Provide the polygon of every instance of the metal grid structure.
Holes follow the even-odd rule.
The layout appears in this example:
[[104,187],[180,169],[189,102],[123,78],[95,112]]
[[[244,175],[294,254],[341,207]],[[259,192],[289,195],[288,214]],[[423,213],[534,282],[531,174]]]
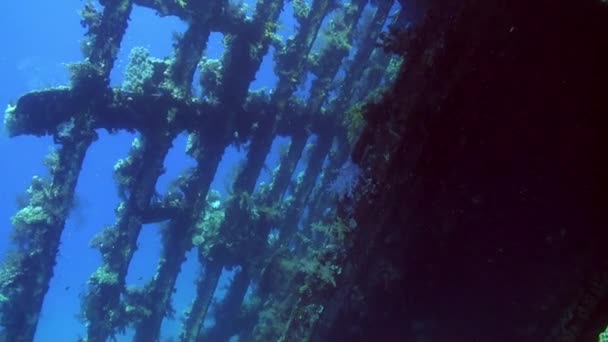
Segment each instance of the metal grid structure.
[[[11,135],[51,135],[60,147],[48,157],[49,179],[34,178],[28,191],[30,202],[13,217],[15,249],[0,269],[0,319],[7,341],[32,341],[44,297],[49,287],[62,233],[73,201],[75,188],[85,154],[97,137],[96,129],[137,131],[129,155],[116,164],[114,170],[121,197],[114,224],[104,229],[92,242],[102,255],[102,264],[90,277],[82,305],[88,341],[106,341],[127,328],[135,329],[135,341],[159,341],[161,323],[167,312],[178,275],[187,252],[196,247],[203,271],[197,283],[197,294],[183,322],[181,341],[221,341],[236,335],[243,340],[309,340],[327,298],[315,298],[320,288],[303,290],[302,284],[310,280],[312,272],[294,271],[288,279],[285,274],[285,255],[305,257],[311,250],[320,251],[333,241],[329,238],[320,238],[313,228],[322,218],[324,209],[335,204],[335,196],[325,191],[350,152],[347,112],[384,83],[394,61],[376,45],[385,23],[403,21],[403,15],[391,15],[392,0],[353,0],[345,5],[333,0],[292,0],[298,28],[296,34],[283,42],[275,33],[285,0],[259,0],[251,18],[229,0],[100,0],[100,8],[89,2],[82,11],[82,22],[88,29],[84,43],[86,60],[71,66],[72,85],[27,93],[5,113],[5,123]],[[131,63],[122,88],[110,88],[109,78],[134,5],[150,8],[162,16],[176,16],[188,23],[187,31],[177,39],[171,60],[160,61],[142,53]],[[144,287],[127,289],[125,279],[143,224],[162,222],[162,252],[156,274]],[[195,159],[197,165],[179,177],[170,191],[158,198],[154,190],[173,140],[184,131],[189,134],[187,153]],[[232,144],[249,146],[233,184],[231,196],[219,208],[209,188],[225,149]],[[249,91],[249,86],[270,47],[275,46],[277,85],[269,94]],[[241,266],[223,301],[217,304],[215,327],[201,331],[223,268]],[[287,136],[292,139],[267,185],[254,187],[276,136]],[[212,61],[203,56],[211,32],[223,32],[225,48],[221,61]],[[312,135],[317,139],[309,152],[305,170],[296,177],[292,176]],[[307,100],[294,94],[309,72],[315,76]],[[198,65],[201,69],[202,96],[193,96],[192,83]],[[324,263],[326,283],[333,283],[340,267]],[[245,292],[253,286],[258,305],[244,302]],[[268,242],[272,226],[281,229],[276,242]],[[270,327],[268,320],[281,321],[281,325]],[[317,251],[317,259],[328,256]]]

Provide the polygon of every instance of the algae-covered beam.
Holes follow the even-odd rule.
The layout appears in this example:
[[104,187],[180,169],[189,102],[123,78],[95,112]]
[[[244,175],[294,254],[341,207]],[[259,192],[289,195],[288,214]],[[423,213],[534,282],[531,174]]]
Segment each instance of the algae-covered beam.
[[[254,236],[261,245],[256,248],[258,254],[248,259],[245,267],[248,271],[244,280],[245,274],[234,282],[226,296],[227,300],[218,304],[217,310],[222,313],[223,320],[219,321],[209,330],[204,332],[204,341],[216,341],[227,335],[231,336],[244,330],[251,329],[251,323],[238,327],[230,323],[237,319],[250,319],[254,312],[242,313],[242,303],[246,289],[250,279],[259,280],[261,276],[260,271],[266,267],[268,262],[265,258],[255,259],[272,252],[267,243],[267,237],[272,226],[267,220],[258,220],[249,222],[249,228]],[[268,190],[260,194],[258,205],[275,207],[279,205],[281,198],[288,187],[293,173],[306,145],[306,134],[302,133],[294,136],[287,152],[281,157],[279,165],[273,174],[273,178]],[[263,298],[268,294],[262,293]]]
[[222,7],[222,1],[214,1],[198,2],[195,4],[191,1],[183,1],[177,3],[179,8],[187,11],[192,16],[189,21],[189,25],[184,35],[180,37],[175,47],[175,56],[171,61],[171,65],[165,74],[166,78],[161,87],[178,99],[189,99],[191,95],[191,87],[193,78],[196,68],[202,57],[208,39],[210,34],[212,22],[216,18]]
[[241,320],[243,319],[241,312],[241,305],[245,296],[250,283],[250,279],[247,268],[244,268],[235,275],[223,300],[215,305],[214,310],[215,325],[205,332],[200,340],[205,341],[228,341],[230,337],[236,335],[243,328]]
[[[370,56],[367,66],[363,73],[358,80],[357,85],[353,90],[353,94],[351,98],[351,104],[363,100],[372,92],[378,89],[381,85],[383,80],[387,78],[395,78],[404,59],[401,55],[393,55],[381,49],[375,49]],[[389,27],[404,27],[406,22],[407,15],[404,10],[400,10],[398,15],[392,21]]]
[[316,38],[324,18],[327,16],[332,9],[333,0],[313,0],[310,9],[304,1],[293,2],[298,5],[295,10],[296,17],[300,25],[295,37],[289,38],[285,47],[277,53],[277,61],[276,72],[279,78],[278,84],[274,93],[274,102],[278,104],[281,109],[285,107],[287,99],[293,94],[297,87],[298,83],[302,82],[307,69],[307,57],[310,51],[315,38]]
[[198,248],[198,257],[200,265],[204,271],[199,274],[196,284],[196,294],[189,309],[185,312],[185,316],[180,334],[180,341],[196,341],[207,313],[223,268],[225,261],[219,258],[209,259],[209,252],[212,244],[209,240],[218,238],[219,227],[225,215],[224,210],[221,205],[219,192],[211,190],[207,196],[205,210],[197,215],[194,235],[192,239],[193,244]]
[[310,194],[322,169],[323,163],[331,148],[332,142],[332,136],[322,135],[318,139],[312,151],[304,174],[298,177],[296,181],[296,186],[294,198],[288,209],[284,222],[282,222],[283,228],[281,232],[279,241],[282,246],[289,242],[297,230],[298,221]]
[[[94,112],[96,107],[105,105],[105,88],[109,82],[109,76],[127,21],[131,6],[130,1],[106,2],[105,9],[100,21],[94,23],[89,30],[90,39],[88,49],[89,61],[73,67],[72,88],[66,93],[66,88],[59,89],[55,94],[62,99],[45,97],[46,94],[38,93],[19,101],[16,107],[12,107],[7,111],[6,122],[11,136],[27,133],[29,127],[36,135],[53,134],[55,141],[62,145],[60,151],[52,157],[51,178],[50,185],[35,180],[30,204],[21,210],[14,218],[14,224],[25,233],[35,227],[37,238],[32,235],[33,241],[39,241],[39,245],[27,244],[33,251],[22,250],[11,262],[11,270],[20,269],[29,271],[29,277],[36,277],[33,280],[3,272],[2,291],[8,293],[15,291],[10,297],[16,301],[9,306],[22,309],[17,312],[2,316],[11,318],[5,329],[10,341],[28,341],[33,339],[40,308],[52,274],[61,235],[73,197],[73,193],[85,153],[95,136],[94,129]],[[24,108],[37,107],[43,119],[40,123],[34,123],[37,118],[35,110],[24,112]],[[84,102],[83,97],[93,91],[97,92],[98,98]],[[28,302],[18,303],[20,299]]]
[[[266,156],[269,152],[277,127],[277,115],[264,115],[261,122],[257,122],[252,126],[253,135],[246,162],[236,178],[233,188],[235,194],[229,202],[226,209],[226,215],[219,229],[225,240],[231,240],[229,249],[224,246],[214,250],[211,257],[214,260],[222,260],[226,263],[233,263],[237,260],[246,258],[251,253],[246,250],[238,250],[247,243],[251,243],[251,239],[242,239],[248,236],[256,235],[254,231],[242,231],[250,228],[252,221],[251,214],[256,210],[249,199],[262,168]],[[274,23],[277,19],[283,4],[282,0],[270,0],[258,3],[251,29],[253,33],[239,35],[229,45],[223,59],[223,71],[218,97],[226,105],[229,112],[228,117],[234,117],[234,113],[244,103],[248,85],[252,81],[264,55],[267,51],[276,27]],[[195,313],[201,315],[197,320],[203,320],[207,310],[203,308],[190,313],[186,323],[193,321],[191,315]],[[206,294],[202,293],[198,295],[194,305],[199,306]],[[185,326],[183,330],[187,332],[192,331],[192,324]],[[200,280],[211,283],[217,283],[217,279]],[[264,103],[259,111],[265,112]],[[256,236],[263,241],[264,237]],[[274,114],[271,110],[268,114]]]
[[[329,153],[328,162],[315,186],[308,202],[309,206],[308,216],[304,217],[302,222],[303,234],[314,243],[318,245],[319,241],[314,240],[312,229],[312,224],[323,219],[329,207],[334,209],[339,200],[343,200],[345,195],[337,192],[337,182],[344,182],[345,180],[337,180],[338,177],[347,175],[340,175],[340,169],[348,159],[350,152],[349,146],[345,138],[336,137],[336,148]],[[299,248],[304,248],[305,244],[298,242]]]
[[146,210],[142,212],[141,219],[143,224],[156,223],[173,219],[180,214],[181,208],[183,205],[181,198],[172,198],[171,196],[167,196],[160,202],[151,203]]
[[387,18],[393,2],[388,0],[378,1],[377,7],[366,30],[360,40],[353,62],[349,66],[344,79],[341,83],[340,92],[333,105],[337,107],[333,111],[342,112],[348,107],[349,103],[352,99],[355,85],[361,78],[365,69],[369,64],[370,57],[374,49],[377,48],[377,41],[383,26]]
[[[294,137],[287,153],[282,156],[279,166],[273,175],[273,180],[267,193],[266,191],[260,200],[260,205],[276,205],[287,188],[289,184],[290,177],[295,169],[297,162],[300,158],[306,144],[306,136],[303,132]],[[191,333],[184,340],[191,338],[193,329],[192,326],[195,322],[204,320],[209,304],[205,299],[206,293],[199,293],[193,304],[193,308],[189,314],[182,331]],[[264,246],[258,246],[262,254],[266,244],[266,238],[270,229],[268,223],[262,220],[254,221],[247,215],[245,224],[248,227],[251,240],[255,239]],[[233,298],[233,300],[223,302],[219,304],[219,310],[222,311],[224,316],[236,319],[240,314],[240,303],[243,297],[240,294],[243,286],[238,287],[239,291],[234,291],[235,287],[227,293],[227,297]],[[205,332],[205,336],[211,336],[215,334],[223,334],[227,331],[231,331],[235,327],[228,327],[228,322],[218,321],[212,331]],[[220,230],[222,234],[229,235],[227,229],[233,227],[236,223],[235,218],[231,218],[232,222],[223,221],[220,226],[225,230]],[[242,210],[239,206],[239,201],[233,200],[229,204],[230,211],[238,214],[243,214]],[[216,283],[218,279],[211,279],[206,274],[204,279],[200,279],[199,283],[205,282]],[[240,182],[243,184],[239,188],[242,195],[245,190],[251,190],[253,185],[249,184],[246,189],[244,182]],[[241,257],[245,257],[249,252],[243,251]],[[203,309],[199,308],[202,304],[200,303],[207,303]],[[254,274],[250,277],[258,278],[259,274]],[[197,319],[190,318],[197,313]],[[225,257],[222,257],[222,262],[226,263]],[[215,255],[214,258],[217,259],[221,256]],[[261,267],[261,265],[252,265],[250,266]],[[242,280],[248,282],[249,274],[247,280]]]
[[89,111],[93,120],[92,124],[94,129],[106,129],[110,131],[121,130],[136,130],[140,131],[151,126],[163,127],[167,121],[167,113],[171,111],[171,123],[178,130],[189,130],[193,127],[207,127],[206,132],[212,132],[214,123],[221,119],[221,114],[217,108],[206,102],[193,102],[185,103],[165,94],[154,94],[140,95],[116,89],[109,90],[108,94],[109,100],[91,105],[90,98],[86,98],[67,87],[63,87],[31,92],[21,97],[4,117],[10,136],[25,135],[34,135],[39,136],[52,134],[58,124],[67,121],[70,117],[69,113],[81,112],[90,107]]
[[270,189],[266,200],[270,203],[280,200],[281,197],[289,185],[291,175],[292,175],[301,156],[305,148],[307,139],[306,135],[303,133],[293,136],[287,153],[282,156],[278,168],[274,173]]
[[202,56],[204,48],[210,34],[206,21],[198,20],[191,23],[185,33],[178,42],[176,47],[175,56],[172,60],[172,63],[167,72],[167,78],[163,83],[162,87],[175,97],[182,99],[191,97],[191,85],[196,68]]
[[[243,262],[254,253],[251,249],[252,244],[256,245],[265,242],[265,236],[258,236],[253,229],[254,216],[258,214],[258,210],[251,197],[257,179],[262,169],[265,158],[269,152],[273,139],[276,116],[269,116],[260,126],[253,138],[248,152],[246,161],[236,178],[233,187],[234,194],[226,205],[225,215],[218,228],[222,243],[215,246],[213,241],[204,241],[200,249],[212,249],[207,258],[211,260],[211,265],[231,266],[238,261]],[[194,301],[182,329],[182,341],[190,341],[197,336],[193,333],[198,333],[208,311],[209,301],[209,292],[201,290],[197,292],[197,296]],[[201,289],[208,289],[209,284],[217,284],[220,276],[219,272],[206,273],[198,281]],[[234,304],[224,313],[228,316],[234,313],[234,318],[238,312],[231,309],[238,309],[238,305]],[[228,298],[237,294],[229,291]],[[248,277],[244,286],[248,286]],[[224,322],[218,322],[221,326]]]
[[125,290],[125,278],[132,258],[137,248],[137,241],[143,222],[142,214],[147,210],[151,199],[155,192],[156,181],[162,173],[164,159],[171,145],[174,134],[159,132],[154,134],[150,132],[134,140],[130,153],[128,158],[120,160],[115,166],[115,176],[118,182],[119,190],[123,199],[116,211],[117,219],[115,224],[107,228],[95,238],[93,244],[100,249],[103,259],[102,264],[91,276],[88,282],[88,288],[83,304],[83,310],[87,324],[87,336],[89,341],[105,341],[116,333],[119,329],[124,328],[129,324],[125,316],[125,311],[121,301],[121,296]]
[[86,105],[84,101],[75,96],[69,87],[61,87],[48,90],[31,92],[19,98],[16,105],[9,107],[5,114],[4,121],[9,136],[12,137],[22,135],[33,135],[38,136],[51,135],[58,125],[69,120],[72,113],[86,109]]
[[[133,0],[134,4],[152,9],[156,11],[158,15],[163,16],[175,16],[183,20],[187,20],[191,17],[191,13],[189,12],[189,8],[196,7],[191,5],[194,1],[181,0],[177,1],[173,0]],[[197,0],[196,5],[200,4]]]
[[187,22],[203,21],[207,21],[209,28],[213,31],[230,32],[234,32],[238,26],[242,24],[244,18],[240,15],[238,5],[225,0],[208,0],[204,1],[184,0],[134,0],[134,4],[155,10],[158,15],[163,16],[175,16]]
[[225,105],[227,111],[235,111],[245,102],[248,88],[260,66],[263,57],[267,53],[277,27],[276,23],[283,5],[283,0],[264,0],[257,3],[253,21],[243,24],[239,32],[227,35],[226,39],[227,43],[226,50],[222,58],[222,71],[221,86],[218,93],[218,100]]
[[87,49],[89,62],[100,69],[100,75],[104,77],[106,84],[109,84],[109,75],[114,65],[115,60],[119,50],[122,39],[128,25],[128,21],[133,5],[131,0],[107,0],[102,2],[104,9],[99,21],[94,24],[89,26],[88,39],[85,43]]
[[264,113],[268,113],[259,120],[254,123],[251,141],[248,150],[246,161],[236,178],[233,185],[233,191],[236,193],[245,192],[252,193],[257,179],[264,165],[266,157],[270,152],[271,146],[275,135],[277,123],[277,115],[271,111],[267,112],[270,106],[263,104],[250,109]]
[[[181,101],[167,94],[148,94],[142,95],[111,88],[108,93],[110,100],[95,104],[90,110],[93,120],[93,129],[140,131],[150,126],[163,127],[169,118],[176,130],[191,131],[194,126],[205,135],[219,134],[218,128],[225,118],[221,106],[204,101]],[[6,115],[5,123],[11,136],[24,135],[33,135],[40,136],[52,134],[57,126],[70,118],[66,113],[83,111],[91,103],[84,97],[80,96],[67,87],[32,92],[22,96]],[[232,127],[239,135],[239,141],[248,140],[259,128],[259,121],[265,117],[275,115],[279,116],[276,126],[276,134],[286,136],[295,136],[305,127],[314,133],[320,133],[325,130],[331,120],[304,112],[304,108],[296,103],[292,103],[291,111],[284,108],[284,115],[279,115],[279,108],[274,105],[254,104],[246,103],[245,108],[238,111],[238,127]],[[257,110],[262,106],[264,114]],[[167,112],[172,113],[168,118]]]
[[346,4],[338,15],[331,20],[328,29],[329,31],[327,41],[319,56],[314,56],[311,58],[312,68],[317,77],[313,82],[311,86],[309,106],[311,112],[318,112],[321,108],[328,95],[331,84],[337,73],[343,61],[348,55],[352,47],[353,35],[358,21],[368,0],[353,0],[353,2]]
[[[220,226],[219,232],[232,247],[220,249],[211,256],[213,262],[221,261],[224,265],[230,265],[237,261],[244,262],[254,256],[256,252],[264,248],[260,246],[266,243],[266,235],[259,235],[254,228],[254,222],[259,214],[257,203],[253,202],[250,195],[253,191],[258,177],[263,167],[266,156],[270,151],[274,135],[277,116],[273,115],[266,118],[255,132],[249,148],[246,161],[233,184],[234,195],[227,204],[226,215]],[[239,286],[231,287],[228,292],[224,301],[219,305],[223,310],[224,319],[234,320],[238,316],[240,305],[249,282],[245,266],[237,277]],[[184,335],[183,340],[188,340],[192,338],[192,321],[197,322],[193,318],[197,313],[199,322],[204,320],[207,310],[199,307],[208,307],[207,293],[199,292],[186,322],[183,330],[191,335]],[[205,275],[205,279],[198,282],[218,283],[220,274]],[[216,316],[216,332],[226,332],[226,323]],[[215,341],[217,337],[213,337],[208,341]],[[199,331],[200,327],[194,330]],[[207,305],[203,306],[201,302]]]
[[[6,265],[9,271],[1,271],[0,288],[9,301],[3,301],[2,305],[7,307],[2,316],[6,336],[13,341],[32,341],[40,310],[52,275],[61,234],[72,202],[77,179],[86,151],[95,137],[93,119],[94,108],[105,102],[103,98],[113,64],[126,27],[131,8],[131,1],[106,1],[104,12],[99,18],[94,15],[82,19],[89,27],[89,39],[85,44],[89,61],[72,68],[73,87],[68,94],[60,92],[65,101],[59,101],[60,107],[54,107],[40,98],[32,97],[33,102],[21,101],[26,107],[37,102],[43,109],[49,109],[59,115],[45,114],[43,123],[33,123],[35,116],[33,112],[24,113],[19,105],[8,109],[6,120],[11,136],[26,133],[29,126],[38,135],[53,134],[56,142],[62,145],[60,150],[50,158],[52,162],[50,183],[35,179],[32,185],[30,203],[12,218],[23,244]],[[82,102],[82,96],[96,92],[99,98]],[[29,238],[32,242],[24,243]],[[95,13],[82,11],[89,14]]]
[[[195,231],[196,223],[205,216],[206,198],[214,175],[226,145],[226,141],[198,140],[201,146],[191,146],[190,152],[197,161],[197,165],[193,172],[182,185],[185,199],[182,214],[167,223],[162,232],[163,240],[163,247],[159,264],[155,276],[144,288],[145,297],[148,301],[144,304],[147,314],[136,323],[134,341],[156,341],[159,337],[161,324],[170,305],[170,301],[177,277],[179,273],[187,251],[192,247],[192,241]],[[193,139],[202,139],[198,133]]]
[[28,191],[29,203],[13,216],[14,237],[17,247],[0,268],[0,321],[6,341],[33,341],[44,297],[49,287],[49,283],[52,277],[61,237],[74,196],[74,191],[86,151],[96,136],[90,126],[90,119],[88,115],[81,115],[73,119],[56,138],[61,144],[60,150],[51,153],[47,160],[51,177],[48,181],[35,176]]
[[212,261],[205,259],[200,252],[199,255],[200,262],[205,265],[204,273],[197,279],[196,296],[192,304],[186,313],[185,318],[180,335],[180,341],[185,342],[194,342],[198,341],[198,337],[201,330],[210,305],[222,271],[223,262],[219,260]]

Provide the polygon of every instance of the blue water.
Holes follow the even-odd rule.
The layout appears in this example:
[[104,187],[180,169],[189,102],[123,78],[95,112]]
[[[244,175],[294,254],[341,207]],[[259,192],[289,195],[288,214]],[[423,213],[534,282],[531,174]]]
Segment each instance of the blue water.
[[[77,202],[62,236],[62,243],[50,289],[45,299],[35,341],[74,341],[85,333],[84,326],[79,318],[80,296],[86,289],[86,282],[90,275],[100,264],[101,259],[98,251],[89,247],[89,242],[95,234],[114,222],[114,209],[119,202],[112,176],[113,165],[118,159],[126,156],[134,134],[121,132],[111,135],[104,131],[98,131],[100,139],[93,144],[86,157],[77,188]],[[0,106],[11,104],[28,91],[54,86],[68,84],[68,74],[64,64],[82,60],[80,45],[85,30],[81,27],[79,12],[84,4],[82,0],[45,1],[41,0],[0,1],[0,42],[2,49],[0,56]],[[10,248],[10,218],[17,210],[17,202],[23,195],[34,175],[48,175],[42,161],[53,145],[52,138],[24,136],[8,139],[0,122],[0,154],[3,164],[0,169],[0,254],[2,258]],[[130,49],[137,46],[146,47],[153,56],[161,58],[172,54],[172,32],[183,32],[187,26],[177,18],[159,18],[151,10],[135,7],[115,68],[111,75],[111,85],[120,85]],[[161,247],[158,225],[145,226],[139,239],[140,248],[135,255],[126,280],[129,285],[141,285],[154,274]],[[173,301],[176,312],[175,319],[166,319],[163,324],[162,338],[177,337],[183,312],[190,303],[194,294],[194,283],[199,271],[195,255],[191,251],[180,275]],[[165,163],[167,172],[159,181],[157,188],[161,194],[170,181],[193,162],[184,152],[186,136],[182,135],[176,141]],[[226,152],[211,187],[225,194],[226,177],[231,177],[238,161],[244,156],[244,152],[230,147]],[[251,89],[271,88],[276,81],[271,54],[265,57]],[[221,34],[215,33],[208,44],[207,56],[219,58],[222,52]],[[291,17],[291,6],[287,6],[282,16],[283,20],[279,33],[288,36],[294,32]],[[267,164],[272,169],[277,162],[276,153],[268,157]],[[231,272],[226,271],[218,290],[229,280]],[[272,151],[278,151],[285,139],[277,139]],[[117,341],[130,341],[131,332],[119,337]],[[268,180],[269,176],[265,171],[260,180]]]

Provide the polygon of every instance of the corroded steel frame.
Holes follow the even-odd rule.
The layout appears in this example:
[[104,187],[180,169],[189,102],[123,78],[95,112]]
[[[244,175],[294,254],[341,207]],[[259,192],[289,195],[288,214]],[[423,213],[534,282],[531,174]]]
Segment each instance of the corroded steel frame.
[[[225,340],[236,334],[260,340],[263,318],[243,313],[243,300],[251,282],[262,283],[276,272],[275,258],[298,239],[298,223],[305,226],[303,234],[312,234],[309,227],[335,199],[324,190],[331,182],[337,169],[348,157],[347,133],[342,125],[345,112],[380,86],[391,60],[377,48],[376,40],[389,15],[393,1],[376,1],[364,31],[354,36],[368,0],[355,0],[342,6],[331,0],[293,1],[299,27],[296,34],[284,43],[276,37],[277,22],[284,5],[284,0],[259,0],[251,18],[225,0],[100,0],[103,10],[99,13],[90,2],[83,11],[83,22],[87,27],[85,61],[72,66],[72,86],[30,92],[6,111],[5,123],[11,135],[52,135],[60,147],[49,159],[50,178],[32,180],[29,204],[14,215],[17,248],[0,270],[0,319],[8,341],[32,341],[43,300],[48,288],[63,231],[85,154],[97,136],[95,129],[138,131],[139,137],[134,141],[128,157],[116,163],[115,172],[122,199],[116,210],[116,222],[103,230],[93,243],[102,253],[102,264],[90,277],[82,308],[89,341],[105,341],[128,327],[135,329],[135,341],[157,341],[183,260],[201,226],[205,224],[210,186],[226,146],[249,142],[247,155],[233,185],[233,193],[223,205],[223,214],[217,228],[223,240],[215,246],[197,246],[203,274],[197,283],[197,295],[184,321],[181,341],[197,341],[223,267],[241,266],[224,301],[218,304],[216,325],[202,335],[210,340]],[[163,75],[153,86],[157,91],[139,93],[109,86],[109,78],[134,5],[155,9],[161,16],[176,16],[188,23],[188,28],[175,45],[175,54],[166,65],[157,64]],[[285,340],[308,340],[324,303],[314,303],[310,294],[298,294],[292,281],[273,291],[259,294],[265,308],[281,305],[286,311],[284,329],[273,336]],[[164,222],[162,254],[155,277],[141,289],[126,289],[125,279],[143,223]],[[156,181],[163,172],[163,162],[176,136],[183,132],[190,133],[188,152],[196,161],[196,166],[180,178],[176,190],[154,200]],[[216,86],[205,90],[213,99],[192,97],[191,85],[197,66],[202,58],[211,31],[225,34],[225,49]],[[275,46],[277,85],[269,96],[248,90],[271,45]],[[272,176],[271,183],[254,192],[255,184],[276,136],[290,136],[292,141]],[[306,103],[294,94],[309,71],[316,76]],[[321,51],[312,50],[326,20],[332,16]],[[293,185],[291,181],[297,163],[306,154],[308,158],[306,169]],[[281,227],[278,245],[266,244],[271,227]],[[245,316],[241,330],[226,322]],[[307,152],[307,140],[315,134],[317,143]],[[345,78],[337,78],[341,66],[346,70]],[[315,312],[305,319],[301,318],[312,306]],[[283,197],[290,185],[294,190],[289,198]],[[347,58],[356,44],[357,53]],[[293,253],[304,253],[306,249],[298,248]],[[308,206],[309,216],[301,217]]]

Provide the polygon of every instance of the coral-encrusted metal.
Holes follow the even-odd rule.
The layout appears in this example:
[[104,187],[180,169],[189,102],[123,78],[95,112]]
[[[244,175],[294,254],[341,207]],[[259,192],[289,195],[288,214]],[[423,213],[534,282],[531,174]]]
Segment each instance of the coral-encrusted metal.
[[[292,1],[298,26],[297,34],[285,40],[276,35],[279,16],[285,4],[283,0],[259,0],[251,17],[228,0],[104,0],[99,9],[88,3],[82,13],[88,32],[84,43],[86,60],[71,67],[72,85],[37,91],[22,96],[15,107],[7,109],[5,121],[11,135],[52,135],[60,147],[49,159],[50,177],[34,179],[29,190],[30,202],[13,217],[16,249],[0,269],[0,320],[7,341],[33,341],[41,307],[52,276],[60,241],[84,157],[99,129],[138,131],[129,155],[114,166],[122,196],[114,224],[102,230],[93,243],[102,255],[102,263],[89,279],[82,306],[88,341],[105,341],[128,328],[135,329],[134,341],[157,341],[184,257],[191,248],[198,248],[201,266],[205,271],[197,283],[197,295],[183,322],[181,341],[221,341],[238,334],[244,340],[307,340],[323,308],[323,303],[310,303],[313,298],[298,291],[297,279],[270,289],[266,286],[280,271],[276,256],[288,253],[304,253],[306,249],[289,247],[302,244],[302,236],[312,237],[310,223],[319,221],[334,199],[325,191],[338,169],[348,158],[349,149],[343,124],[347,110],[381,85],[391,58],[375,47],[377,38],[387,20],[399,21],[401,17],[389,18],[392,1],[355,0],[344,5],[332,0]],[[148,83],[135,87],[110,88],[109,78],[134,5],[154,9],[162,16],[177,16],[189,24],[175,45],[175,53],[168,63],[144,57],[153,72],[149,75],[134,75]],[[143,224],[164,221],[162,254],[155,277],[142,288],[126,289],[125,278]],[[173,138],[184,132],[191,134],[188,152],[196,161],[196,167],[181,177],[176,188],[158,199],[154,188]],[[217,201],[209,201],[211,183],[225,148],[231,144],[248,144],[248,153],[234,181],[232,196],[218,207]],[[223,267],[241,266],[224,301],[218,304],[215,326],[202,332],[203,323]],[[291,136],[291,143],[273,174],[271,183],[254,192],[255,184],[276,136]],[[249,91],[249,87],[271,45],[275,47],[277,85],[268,95]],[[222,32],[225,37],[225,52],[219,65],[203,58],[210,32]],[[203,97],[193,97],[191,86],[198,65],[204,78],[214,75],[216,83],[202,80]],[[294,95],[310,71],[315,77],[307,100]],[[292,185],[292,173],[306,150],[307,163],[304,171]],[[244,294],[252,283],[259,306],[243,305]],[[268,312],[276,312],[281,329],[268,327]],[[311,149],[307,151],[307,139],[313,135],[317,137]],[[349,58],[353,45],[358,49]],[[290,197],[283,196],[291,186]],[[309,316],[294,318],[304,312]],[[338,77],[341,67],[346,73]]]

